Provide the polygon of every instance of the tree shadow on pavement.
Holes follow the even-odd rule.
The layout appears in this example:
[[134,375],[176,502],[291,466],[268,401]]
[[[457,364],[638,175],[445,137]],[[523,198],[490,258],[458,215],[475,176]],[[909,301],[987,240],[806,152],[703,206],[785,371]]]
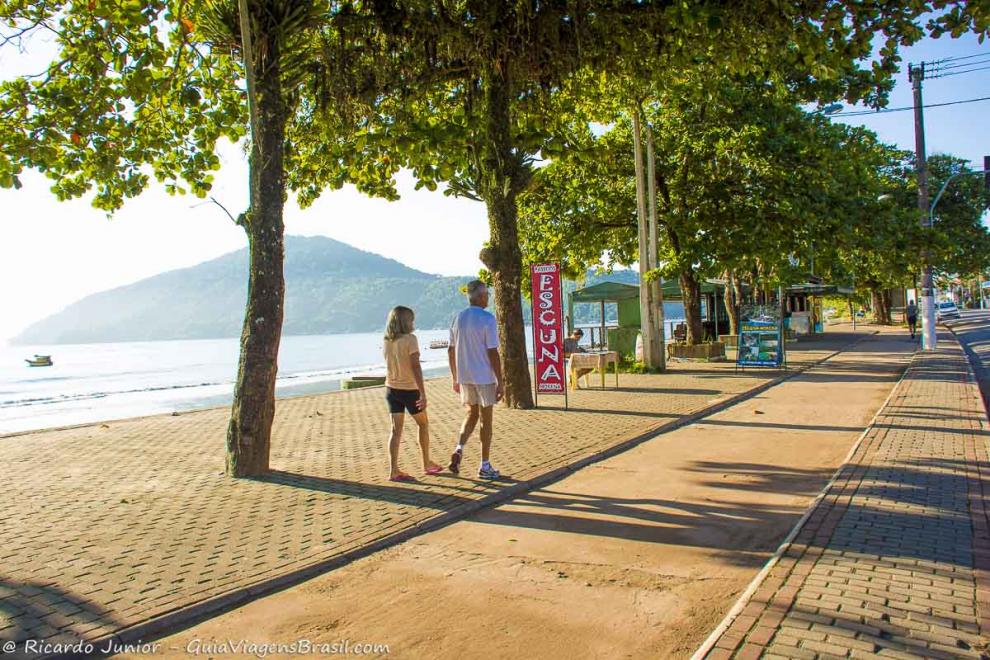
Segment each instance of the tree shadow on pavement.
[[[809,602],[803,606],[800,600],[792,605],[787,617],[790,622],[798,624],[801,629],[811,626],[814,630],[828,634],[832,641],[840,647],[845,645],[844,639],[858,641],[848,643],[851,649],[856,649],[865,657],[903,657],[908,656],[916,658],[939,657],[951,657],[955,655],[942,651],[933,651],[922,638],[913,638],[910,633],[918,626],[917,621],[907,621],[889,616],[890,607],[876,606],[869,602],[864,602],[862,609],[867,612],[874,610],[876,615],[847,613],[828,607],[824,608],[816,607]],[[975,657],[972,650],[981,644],[978,635],[942,627],[930,634],[950,633],[955,639],[958,657]],[[768,654],[774,654],[774,639],[766,647]],[[782,627],[777,634],[781,637],[787,637],[789,630]],[[814,653],[809,649],[801,649],[810,656]],[[826,618],[831,620],[830,624],[820,623]],[[872,649],[863,645],[872,644]],[[788,646],[778,652],[793,647]]]
[[837,370],[828,369],[821,371],[818,370],[806,372],[800,375],[801,382],[822,383],[867,383],[896,382],[900,377],[900,373],[890,373],[885,375],[874,372],[869,374],[861,372],[849,373],[838,373]]
[[[878,420],[873,426],[880,429],[899,430],[912,432],[947,433],[956,435],[971,436],[979,436],[983,437],[990,436],[990,431],[979,430],[970,428],[956,428],[941,426],[932,426],[900,424],[886,423]],[[889,419],[892,417],[898,418],[903,415],[896,414],[889,416],[885,416],[879,419]]]
[[[902,412],[900,408],[895,412],[890,415],[899,418],[924,420],[929,421],[944,420],[944,414],[934,413],[913,412],[913,413]],[[957,414],[955,418],[960,421],[978,422],[983,421],[987,421],[985,417],[976,415],[966,416]],[[897,407],[890,405],[891,410]]]
[[804,431],[819,431],[843,433],[857,433],[862,431],[864,427],[854,427],[823,425],[812,425],[792,423],[748,422],[729,420],[703,419],[698,422],[698,426],[718,426],[742,428],[753,428],[774,429]]
[[676,395],[707,395],[711,396],[723,394],[723,390],[690,388],[662,387],[620,387],[616,388],[608,388],[608,391],[624,393],[663,394]]
[[[511,503],[477,515],[478,522],[581,535],[599,536],[653,543],[701,547],[717,551],[721,560],[731,565],[751,565],[753,553],[770,552],[776,548],[835,471],[827,469],[794,469],[773,465],[712,461],[696,463],[690,471],[712,476],[699,485],[737,492],[733,499],[707,497],[699,501],[653,498],[629,498],[544,489],[516,498]],[[841,483],[857,470],[856,498],[841,513],[840,523],[824,538],[814,536],[812,527],[804,528],[813,535],[804,542],[836,551],[943,563],[947,565],[972,566],[971,524],[967,509],[968,482],[965,474],[937,470],[940,466],[920,461],[918,465],[870,466],[847,465],[842,467],[837,482]],[[746,492],[781,494],[799,498],[796,504],[769,504],[759,498],[738,497]]]
[[[0,641],[12,641],[18,643],[19,652],[24,652],[23,641],[45,639],[67,643],[96,639],[106,631],[119,629],[123,625],[104,608],[88,599],[53,584],[28,581],[20,581],[0,577]],[[24,658],[33,654],[23,654]]]
[[[504,475],[498,479],[471,478],[463,470],[461,475],[454,475],[446,472],[413,482],[389,482],[382,484],[308,475],[272,469],[267,475],[250,478],[255,481],[343,496],[342,499],[359,498],[443,510],[451,509],[459,505],[474,502],[485,496],[518,482],[512,476]],[[457,494],[466,492],[467,496]]]
[[[843,509],[833,510],[823,501],[797,539],[801,543],[843,553],[858,553],[891,560],[921,560],[971,568],[973,564],[971,518],[968,510],[969,480],[973,467],[967,468],[964,462],[919,459],[884,465],[844,465],[838,473],[832,495],[841,498],[854,492],[855,496]],[[701,466],[708,471],[735,470],[758,477],[748,483],[729,483],[722,486],[718,480],[710,480],[706,485],[716,487],[775,491],[783,477],[764,478],[762,466],[739,465],[734,467],[715,463]],[[816,517],[833,514],[840,515],[835,526],[819,532]]]
[[835,471],[827,468],[809,469],[789,468],[773,465],[754,463],[703,461],[696,461],[686,471],[706,475],[720,476],[718,479],[711,479],[698,482],[702,486],[714,488],[811,496],[819,492]]
[[[478,515],[478,522],[575,534],[610,537],[644,542],[702,547],[744,553],[725,556],[730,563],[749,566],[764,560],[765,556],[756,560],[745,552],[765,553],[773,550],[803,512],[805,504],[790,505],[770,504],[749,501],[723,502],[709,500],[697,502],[651,498],[628,498],[546,489],[542,489],[519,497],[508,504]],[[730,481],[716,481],[709,485],[745,491],[761,491],[805,496],[810,498],[819,491],[831,474],[831,470],[797,470],[767,465],[707,462],[696,464],[699,472],[721,474]]]
[[[439,484],[423,481],[415,483],[405,483],[391,482],[387,485],[308,475],[275,470],[266,475],[251,479],[256,481],[342,496],[343,499],[358,498],[431,509],[446,510],[475,501],[488,492],[497,491],[505,482],[470,481],[471,486],[463,487],[463,478],[457,482]],[[457,489],[473,493],[475,497],[467,497],[456,494]]]
[[[572,403],[567,407],[567,412],[572,413],[617,415],[621,416],[676,420],[686,416],[671,413],[613,409],[609,408],[596,408],[580,407],[576,406]],[[541,409],[565,411],[562,401],[559,406],[545,407],[541,405]]]

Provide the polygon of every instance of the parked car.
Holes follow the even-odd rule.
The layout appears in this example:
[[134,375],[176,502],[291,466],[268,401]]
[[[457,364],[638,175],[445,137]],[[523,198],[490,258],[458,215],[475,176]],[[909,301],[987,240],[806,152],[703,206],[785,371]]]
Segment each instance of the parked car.
[[938,321],[942,321],[946,319],[960,318],[960,314],[958,309],[954,302],[950,301],[936,303],[936,316]]

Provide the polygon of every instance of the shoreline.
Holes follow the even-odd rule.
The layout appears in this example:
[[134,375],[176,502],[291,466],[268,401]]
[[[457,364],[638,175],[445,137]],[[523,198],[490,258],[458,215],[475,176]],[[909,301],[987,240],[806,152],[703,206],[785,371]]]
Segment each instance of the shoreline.
[[[169,416],[175,417],[207,411],[228,408],[232,402],[231,397],[224,397],[225,402],[218,401],[219,395],[204,398],[203,404],[183,407],[167,412],[160,412],[104,418],[76,423],[62,424],[5,432],[0,431],[0,441],[10,438],[53,431],[70,430],[119,422]],[[347,390],[341,390],[340,383],[347,378],[336,379],[298,385],[290,385],[283,388],[283,393],[275,395],[276,401],[296,399],[339,393]],[[429,381],[440,379],[449,375],[449,367],[435,367],[424,370],[424,380]],[[371,390],[385,387],[381,385],[361,388]],[[294,390],[289,393],[284,390]]]

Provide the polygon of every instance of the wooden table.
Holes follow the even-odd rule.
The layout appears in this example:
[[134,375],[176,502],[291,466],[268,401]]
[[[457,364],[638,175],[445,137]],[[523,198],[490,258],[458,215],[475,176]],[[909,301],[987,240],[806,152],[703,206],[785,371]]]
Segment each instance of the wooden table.
[[[618,386],[619,355],[617,351],[601,351],[597,352],[579,352],[571,354],[568,360],[568,368],[572,390],[577,388],[579,378],[592,370],[598,369],[601,375],[601,388],[605,389],[605,371],[609,363],[614,364],[616,389]],[[583,375],[580,371],[586,371]]]

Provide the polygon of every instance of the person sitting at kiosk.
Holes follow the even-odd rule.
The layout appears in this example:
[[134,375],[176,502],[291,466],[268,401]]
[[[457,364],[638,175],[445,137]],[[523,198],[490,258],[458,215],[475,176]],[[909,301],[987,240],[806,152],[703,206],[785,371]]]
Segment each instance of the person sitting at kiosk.
[[[564,354],[566,358],[570,358],[574,353],[586,353],[587,351],[579,345],[584,333],[581,329],[575,328],[570,337],[564,339]],[[567,366],[572,385],[576,385],[578,379],[594,371],[594,369],[586,367],[581,367],[573,368],[570,359],[568,359]]]
[[571,337],[565,338],[563,343],[564,353],[565,357],[566,357],[573,353],[582,353],[586,351],[578,345],[583,336],[583,331],[579,328],[575,328],[572,332]]

